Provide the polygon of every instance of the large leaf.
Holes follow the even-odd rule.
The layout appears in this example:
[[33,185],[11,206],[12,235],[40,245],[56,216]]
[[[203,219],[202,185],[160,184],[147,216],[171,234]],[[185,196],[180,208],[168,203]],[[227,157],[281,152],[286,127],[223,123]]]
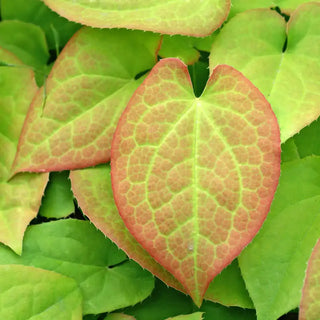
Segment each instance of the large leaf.
[[75,281],[69,278],[53,272],[36,268],[18,265],[2,265],[0,268],[1,277],[0,278],[0,318],[8,320],[24,319],[41,320],[51,319],[60,320],[78,320],[82,319],[82,300],[80,291]]
[[301,160],[297,160],[284,163],[281,168],[281,175],[278,189],[269,214],[262,228],[252,242],[239,257],[239,263],[246,285],[257,311],[258,320],[275,320],[282,315],[295,308],[299,305],[307,261],[316,242],[320,235],[320,157],[308,157]]
[[[123,250],[126,252],[129,257],[137,261],[141,266],[154,274],[168,285],[184,292],[184,289],[174,277],[152,258],[149,254],[136,240],[130,233],[126,227],[118,212],[114,201],[111,187],[110,170],[110,166],[101,165],[96,167],[72,171],[70,173],[70,178],[72,182],[72,188],[77,199],[79,205],[85,214],[89,217],[90,221]],[[246,308],[251,308],[252,304],[244,284],[237,262],[235,261],[218,275],[210,285],[204,298],[212,301],[216,301],[222,304],[230,306],[238,306]]]
[[110,314],[103,320],[137,320],[132,316],[131,316],[123,314],[117,313],[112,313],[114,314]]
[[41,27],[44,31],[46,35],[50,49],[56,49],[65,45],[65,44],[73,34],[76,31],[80,28],[80,25],[67,20],[67,19],[61,17],[57,14],[49,9],[41,0],[28,0],[27,2],[24,0],[0,0],[1,14],[3,20],[9,19],[10,20],[19,20],[32,23]]
[[[30,103],[37,89],[32,72],[26,68],[18,67],[8,67],[2,66],[0,69],[1,84],[0,89],[0,143],[1,147],[0,162],[0,241],[11,247],[16,253],[21,253],[23,235],[26,228],[29,223],[37,214],[44,189],[48,178],[46,174],[42,175],[36,174],[21,174],[16,176],[9,181],[11,165],[14,159],[21,129]],[[0,60],[9,64],[18,65],[23,64],[17,58],[10,53],[0,48]]]
[[181,34],[193,36],[206,36],[219,27],[226,18],[230,8],[230,0],[207,0],[199,2],[198,0],[176,0],[172,1],[168,0],[146,0],[130,1],[132,0],[119,1],[109,0],[88,2],[83,0],[78,1],[68,0],[43,0],[49,7],[61,15],[73,21],[79,22],[86,25],[103,28],[124,28],[144,30],[169,34]]
[[135,304],[142,301],[152,292],[154,285],[154,280],[151,274],[145,271],[138,265],[132,261],[128,261],[126,255],[121,251],[89,222],[71,219],[66,219],[32,226],[27,229],[24,241],[23,253],[21,258],[4,246],[0,247],[0,264],[19,264],[30,265],[57,272],[76,280],[79,286],[84,299],[83,304],[83,314],[107,312]]
[[185,315],[180,315],[175,317],[171,317],[166,320],[202,320],[203,318],[203,313],[199,312],[194,313]]
[[238,15],[230,20],[215,39],[210,56],[210,68],[213,69],[215,65],[223,63],[233,66],[240,71],[257,86],[270,102],[279,122],[282,143],[320,116],[320,94],[318,89],[320,85],[320,57],[319,53],[320,47],[320,3],[308,3],[301,6],[294,12],[286,26],[285,21],[277,12],[265,9],[249,11]]
[[306,276],[303,288],[302,299],[300,305],[299,316],[299,320],[315,320],[319,319],[320,311],[320,304],[319,300],[320,294],[320,241],[319,239],[312,252],[312,254],[309,260],[308,265]]
[[141,82],[143,78],[135,79],[138,74],[152,67],[156,59],[156,53],[161,36],[138,31],[134,32],[123,30],[100,30],[89,28],[83,28],[73,37],[58,58],[52,70],[46,83],[46,96],[45,100],[43,90],[39,91],[32,105],[20,139],[18,152],[14,166],[14,171],[58,171],[62,170],[86,167],[109,161],[111,141],[118,119],[134,91]]
[[280,172],[280,142],[278,125],[270,106],[258,90],[236,70],[228,66],[219,66],[213,72],[201,97],[195,98],[187,68],[179,59],[162,59],[135,93],[120,119],[112,144],[111,174],[115,202],[126,225],[132,234],[151,255],[180,281],[199,306],[210,281],[238,255],[251,240],[261,226],[269,210]]

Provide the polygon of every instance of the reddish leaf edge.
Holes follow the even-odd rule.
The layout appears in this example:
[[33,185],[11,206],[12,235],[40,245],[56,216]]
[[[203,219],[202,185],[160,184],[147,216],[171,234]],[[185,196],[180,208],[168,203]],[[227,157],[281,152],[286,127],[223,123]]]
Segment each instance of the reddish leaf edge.
[[[226,68],[231,71],[237,73],[246,81],[249,86],[253,87],[256,91],[269,107],[270,114],[272,115],[276,128],[278,140],[277,142],[278,146],[277,159],[278,157],[277,167],[275,170],[277,174],[277,179],[275,179],[274,184],[271,189],[272,191],[272,197],[269,197],[265,207],[266,209],[264,214],[262,215],[260,223],[256,225],[256,228],[253,233],[252,237],[248,242],[244,243],[239,250],[234,251],[232,256],[229,261],[222,265],[220,270],[217,271],[208,281],[201,295],[201,299],[195,299],[192,293],[185,286],[182,279],[176,278],[182,285],[198,307],[200,307],[203,301],[205,293],[213,279],[225,269],[234,259],[238,257],[245,248],[254,238],[262,226],[268,214],[278,186],[280,175],[281,153],[281,149],[280,130],[276,116],[272,109],[270,104],[265,97],[255,85],[239,71],[231,66],[224,64],[216,66],[212,71],[208,80],[205,89],[210,82],[214,82],[219,71],[220,70]],[[189,80],[192,89],[193,87],[187,65],[178,58],[166,58],[159,61],[153,68],[140,86],[138,87],[129,101],[118,122],[118,124],[113,137],[111,148],[111,159],[110,163],[111,167],[111,183],[114,196],[114,200],[119,213],[130,233],[136,238],[136,235],[129,229],[125,220],[121,212],[118,199],[114,192],[115,188],[114,186],[116,178],[113,173],[112,169],[114,156],[113,151],[113,147],[115,142],[115,138],[118,134],[119,130],[119,124],[129,111],[131,104],[131,102],[135,97],[141,88],[147,80],[162,64],[166,64],[168,62],[172,62],[183,66],[183,70]],[[155,256],[151,253],[142,245],[141,245],[150,255],[155,261],[162,265]],[[172,273],[168,268],[164,268],[169,272]]]
[[[199,38],[208,36],[212,34],[213,32],[221,27],[224,21],[226,21],[229,15],[231,7],[231,0],[227,0],[226,3],[225,15],[218,21],[216,23],[209,31],[202,33],[172,32],[165,32],[160,28],[154,29],[149,27],[137,28],[134,24],[125,26],[125,28],[129,30],[136,30],[149,31],[155,33],[165,34],[170,35],[181,35],[195,37],[199,37]],[[104,29],[114,29],[114,27],[107,27],[104,23],[90,24],[83,19],[79,16],[74,17],[72,14],[69,14],[62,10],[52,1],[43,0],[44,3],[53,11],[64,17],[69,20],[90,27]]]

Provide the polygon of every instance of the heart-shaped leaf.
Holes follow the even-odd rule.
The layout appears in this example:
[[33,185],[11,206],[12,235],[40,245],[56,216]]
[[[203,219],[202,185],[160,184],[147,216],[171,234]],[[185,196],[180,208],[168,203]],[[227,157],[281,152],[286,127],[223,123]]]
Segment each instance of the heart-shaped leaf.
[[315,320],[319,319],[320,311],[320,304],[319,300],[320,294],[320,240],[319,240],[314,248],[308,263],[307,271],[302,294],[302,299],[300,305],[299,316],[299,320]]
[[320,85],[320,18],[320,1],[302,5],[293,13],[287,25],[284,19],[275,11],[264,9],[245,12],[237,15],[226,24],[214,41],[210,57],[210,68],[213,69],[215,65],[225,63],[234,67],[240,71],[260,89],[270,103],[277,117],[280,126],[282,143],[320,116],[320,94],[318,89]]
[[94,27],[105,28],[123,28],[136,29],[163,33],[166,34],[180,34],[200,37],[208,35],[220,26],[227,17],[230,7],[230,0],[207,0],[199,2],[198,0],[176,0],[172,1],[168,0],[162,0],[116,1],[111,0],[103,1],[86,1],[82,0],[78,1],[68,0],[44,0],[45,3],[53,10],[70,20]]
[[87,221],[83,221],[72,219],[66,219],[28,227],[24,241],[22,257],[13,254],[7,247],[0,246],[0,264],[20,264],[33,266],[57,272],[74,279],[78,284],[83,296],[83,314],[109,312],[141,302],[150,295],[154,287],[154,279],[150,273],[144,270],[136,263],[128,260],[124,252],[120,251],[117,247],[91,224]]
[[76,282],[72,279],[53,272],[32,267],[17,265],[2,265],[0,268],[1,277],[0,278],[0,319],[33,319],[78,320],[82,319],[82,297]]
[[91,166],[109,161],[110,155],[111,140],[118,120],[134,91],[142,81],[142,77],[135,81],[135,77],[153,66],[156,60],[156,53],[160,39],[159,35],[137,31],[133,32],[124,30],[100,30],[89,28],[83,28],[72,38],[57,60],[46,83],[46,99],[43,90],[39,91],[29,111],[28,118],[20,139],[18,152],[14,164],[13,171],[57,171]]
[[[33,97],[37,90],[32,71],[22,67],[8,67],[2,66],[0,69],[1,84],[0,89],[0,143],[1,147],[0,162],[0,241],[11,247],[16,253],[21,253],[23,235],[27,226],[33,218],[37,215],[44,189],[48,179],[47,174],[20,174],[9,180],[10,176],[10,171],[15,155],[19,137],[26,113]],[[0,60],[10,64],[21,66],[22,62],[18,60],[15,56],[7,51],[0,48]]]
[[239,72],[228,66],[218,66],[213,72],[201,97],[194,96],[187,67],[179,59],[164,59],[159,62],[133,96],[118,124],[112,144],[111,172],[114,197],[121,216],[131,233],[152,256],[181,282],[196,304],[200,305],[204,294],[211,280],[239,254],[260,228],[268,212],[278,181],[280,170],[280,141],[278,124],[270,106],[259,91]]
[[320,236],[320,157],[311,156],[303,159],[284,163],[281,167],[281,175],[278,188],[268,216],[263,226],[255,238],[239,257],[239,264],[248,290],[257,311],[258,320],[276,320],[284,314],[298,307],[301,297],[301,291],[305,274],[306,266],[312,250],[317,240]]

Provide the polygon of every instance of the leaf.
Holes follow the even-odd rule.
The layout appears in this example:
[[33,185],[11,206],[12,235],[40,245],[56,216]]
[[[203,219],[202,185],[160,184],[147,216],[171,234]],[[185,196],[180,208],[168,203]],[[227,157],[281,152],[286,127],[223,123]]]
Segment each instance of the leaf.
[[[149,0],[113,2],[113,1],[96,2],[65,0],[43,0],[54,11],[70,20],[94,27],[105,28],[126,28],[157,32],[167,34],[180,34],[194,36],[205,36],[210,34],[221,25],[226,18],[230,9],[230,0],[208,0],[200,2],[195,0],[176,0],[172,1],[164,0]],[[177,16],[177,12],[183,13],[183,16]]]
[[[48,177],[46,174],[20,174],[9,180],[11,166],[14,159],[21,129],[30,103],[37,89],[32,72],[26,68],[10,67],[0,67],[0,77],[1,81],[0,92],[0,144],[3,151],[0,155],[0,193],[1,197],[0,204],[0,241],[11,247],[17,254],[21,253],[23,235],[27,226],[36,215],[40,206],[41,199]],[[14,55],[5,50],[0,48],[0,59],[14,65],[21,65],[21,61],[17,59]]]
[[229,19],[238,13],[253,9],[262,8],[269,8],[280,7],[280,9],[283,13],[290,14],[301,4],[306,3],[311,1],[309,0],[249,0],[251,1],[243,0],[233,0],[232,2],[232,6],[230,10],[230,13],[228,17]]
[[[211,70],[217,65],[223,63],[231,65],[240,71],[257,86],[269,101],[277,117],[280,127],[282,143],[320,116],[319,100],[320,96],[318,89],[320,82],[320,72],[316,71],[320,68],[320,22],[318,18],[320,14],[320,3],[313,2],[300,6],[292,15],[287,25],[282,17],[274,11],[261,9],[245,12],[236,16],[228,22],[215,39],[210,56],[210,66]],[[286,32],[287,34],[287,47],[286,44]]]
[[64,46],[69,39],[81,26],[66,19],[61,17],[57,14],[49,9],[41,0],[28,0],[27,2],[24,0],[1,0],[0,4],[1,10],[1,15],[3,20],[7,19],[10,20],[19,20],[37,25],[42,28],[46,35],[48,43],[50,49],[55,49]]
[[63,172],[54,172],[50,173],[49,180],[48,184],[46,188],[45,193],[39,212],[40,215],[47,218],[54,218],[58,219],[61,218],[66,217],[74,212],[75,210],[73,199],[73,194],[71,188],[71,183],[68,178],[69,174],[68,170]]
[[103,320],[137,320],[132,316],[131,316],[123,314],[117,313],[112,313],[114,314],[110,314]]
[[320,207],[320,157],[308,157],[301,160],[290,161],[282,164],[280,182],[269,214],[262,228],[255,238],[239,257],[239,263],[246,286],[256,308],[258,319],[265,320],[274,320],[298,306],[301,296],[301,291],[305,274],[306,264],[310,256],[312,249],[320,235],[320,217],[319,213]]
[[46,64],[49,57],[48,47],[46,41],[45,36],[41,28],[32,24],[19,21],[0,21],[0,46],[5,49],[15,54],[23,63],[32,67],[36,69],[43,69]]
[[240,271],[237,260],[235,260],[218,275],[214,279],[210,284],[204,298],[208,300],[222,304],[228,306],[238,306],[244,308],[254,308],[252,301],[245,286],[245,284]]
[[21,258],[15,255],[8,249],[2,246],[0,252],[0,264],[19,264],[30,265],[57,272],[74,279],[79,285],[83,298],[83,314],[108,312],[140,302],[150,295],[154,286],[154,278],[133,261],[128,261],[125,254],[107,239],[92,225],[88,222],[72,219],[66,219],[32,226],[28,228],[25,235],[23,251]]
[[71,279],[56,273],[32,267],[17,265],[2,265],[0,268],[1,277],[0,278],[0,318],[9,320],[24,319],[44,320],[44,319],[67,320],[78,320],[82,319],[82,300],[80,292],[75,281]]
[[132,32],[124,30],[101,30],[89,28],[83,28],[73,37],[58,58],[52,70],[46,83],[46,98],[44,102],[43,91],[39,91],[29,111],[28,118],[21,136],[17,155],[12,171],[58,171],[86,167],[107,162],[110,157],[111,140],[118,120],[122,112],[133,93],[143,79],[134,80],[138,74],[151,68],[155,62],[157,49],[159,45],[160,36],[149,33],[137,32]]
[[320,309],[319,299],[320,291],[320,241],[319,239],[312,252],[311,256],[309,260],[305,279],[302,293],[302,297],[300,305],[299,316],[299,320],[315,320],[319,319]]
[[279,177],[280,149],[278,125],[269,105],[258,90],[238,72],[229,66],[218,66],[213,73],[201,98],[195,98],[187,68],[180,60],[174,58],[161,60],[134,94],[120,120],[112,144],[111,172],[113,192],[118,209],[128,229],[143,247],[184,286],[197,305],[201,304],[204,293],[212,279],[238,255],[258,231],[268,212]]
[[89,217],[90,221],[120,248],[125,251],[128,256],[138,262],[144,268],[148,270],[167,284],[181,291],[185,290],[176,279],[160,265],[147,253],[130,233],[126,227],[117,210],[113,197],[110,175],[110,166],[101,165],[96,167],[72,171],[70,173],[70,178],[72,185],[72,189],[78,203],[85,215]]
[[203,313],[199,312],[194,313],[185,315],[180,315],[175,317],[171,317],[166,320],[200,320],[204,319],[202,317]]

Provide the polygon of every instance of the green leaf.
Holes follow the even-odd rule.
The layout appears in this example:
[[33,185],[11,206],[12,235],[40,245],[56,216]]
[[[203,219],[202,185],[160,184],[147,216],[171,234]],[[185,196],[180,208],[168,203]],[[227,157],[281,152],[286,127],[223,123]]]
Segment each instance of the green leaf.
[[302,299],[300,305],[299,316],[299,320],[315,320],[319,319],[320,309],[319,297],[320,293],[320,241],[319,239],[312,252],[311,256],[308,263],[307,271],[302,293]]
[[156,60],[156,53],[160,40],[160,35],[138,31],[134,32],[123,30],[101,30],[89,28],[83,28],[72,38],[62,53],[57,59],[46,83],[46,97],[45,101],[43,90],[39,91],[29,111],[28,118],[21,136],[19,144],[19,150],[13,167],[13,171],[58,171],[86,167],[107,162],[110,157],[111,140],[118,120],[127,103],[143,78],[135,79],[138,74],[152,68]]
[[[2,66],[0,70],[0,143],[2,151],[0,155],[0,193],[1,197],[0,204],[0,241],[11,247],[16,253],[21,253],[23,235],[27,226],[36,215],[40,206],[41,198],[48,179],[48,175],[31,174],[27,173],[17,175],[9,180],[11,167],[13,161],[15,156],[19,137],[26,113],[33,97],[37,90],[32,71],[26,68]],[[0,48],[0,60],[5,61],[10,64],[15,65],[22,65],[21,61],[17,59],[14,55],[5,50]]]
[[254,308],[252,301],[245,286],[245,284],[240,271],[237,260],[235,260],[216,277],[210,284],[204,298],[208,300],[222,304],[228,306],[238,306],[244,308]]
[[292,15],[287,25],[285,21],[277,12],[265,9],[249,11],[239,14],[229,21],[215,39],[210,56],[210,69],[221,63],[231,65],[240,71],[259,88],[269,101],[279,121],[282,143],[320,116],[319,100],[320,96],[318,89],[320,82],[320,73],[315,71],[320,69],[320,22],[318,18],[320,14],[320,3],[313,2],[300,6]]
[[73,194],[71,188],[71,183],[69,179],[68,180],[69,173],[67,170],[62,172],[54,172],[50,173],[49,180],[39,212],[40,215],[47,218],[54,218],[58,219],[61,218],[66,217],[74,212],[75,210],[73,199]]
[[251,240],[259,229],[267,214],[277,185],[280,171],[280,145],[279,128],[270,106],[258,90],[236,70],[228,66],[218,66],[213,72],[201,97],[195,98],[187,67],[179,59],[161,59],[134,94],[120,120],[112,144],[111,172],[113,192],[118,209],[128,229],[143,247],[183,285],[196,304],[200,305],[208,285],[217,274],[232,261]]
[[200,312],[198,312],[194,313],[185,315],[180,315],[175,317],[171,317],[166,320],[201,320],[203,319],[202,315],[204,314]]
[[74,279],[78,284],[84,299],[83,314],[108,312],[140,302],[150,295],[154,286],[154,278],[133,261],[128,261],[125,254],[121,251],[89,222],[71,219],[66,219],[32,226],[28,228],[25,236],[22,257],[18,257],[5,247],[1,247],[0,254],[0,264],[9,264],[7,263],[30,265],[57,272]]
[[265,320],[274,320],[298,306],[301,296],[301,291],[305,274],[306,264],[310,256],[312,249],[320,235],[320,217],[319,213],[320,207],[320,157],[308,157],[304,159],[292,161],[282,164],[280,182],[269,214],[262,228],[252,242],[239,257],[239,263],[246,285],[257,311],[258,319]]
[[28,0],[27,2],[24,0],[1,0],[0,4],[1,8],[1,15],[3,20],[19,20],[40,26],[43,30],[45,32],[50,49],[56,49],[64,46],[69,39],[80,27],[80,25],[69,21],[66,19],[61,17],[57,14],[49,9],[41,0]]
[[49,57],[48,47],[46,41],[45,36],[43,32],[40,27],[34,25],[29,23],[18,21],[2,21],[0,24],[0,46],[15,54],[23,63],[32,67],[36,69],[43,69],[46,64]]
[[260,8],[270,8],[279,7],[282,12],[287,14],[291,14],[299,5],[305,3],[310,2],[310,0],[249,0],[251,1],[245,0],[233,0],[232,2],[232,6],[228,18],[232,17],[238,13],[253,9]]
[[141,246],[131,234],[126,227],[117,210],[114,200],[111,186],[110,171],[110,166],[101,165],[96,167],[79,170],[71,171],[70,176],[73,192],[84,214],[89,217],[90,221],[120,248],[125,251],[128,256],[138,262],[144,268],[148,270],[167,284],[181,291],[185,290],[176,279],[150,256]]
[[[90,2],[81,0],[80,1],[66,0],[43,0],[54,11],[70,20],[94,27],[105,28],[126,28],[157,32],[168,34],[180,34],[194,36],[205,36],[210,34],[221,25],[226,18],[230,8],[230,0],[204,0],[200,4],[198,0],[190,0],[186,2],[185,0],[142,0],[133,2],[129,0],[117,2],[111,0]],[[177,15],[178,11],[181,14]]]
[[103,320],[134,320],[136,319],[132,316],[127,315],[118,313],[112,313],[114,314],[110,314]]
[[78,320],[82,319],[82,301],[81,294],[75,281],[69,278],[56,273],[32,267],[17,265],[2,265],[0,268],[1,277],[0,278],[0,318],[8,320],[24,319],[41,320],[53,319],[58,320]]

